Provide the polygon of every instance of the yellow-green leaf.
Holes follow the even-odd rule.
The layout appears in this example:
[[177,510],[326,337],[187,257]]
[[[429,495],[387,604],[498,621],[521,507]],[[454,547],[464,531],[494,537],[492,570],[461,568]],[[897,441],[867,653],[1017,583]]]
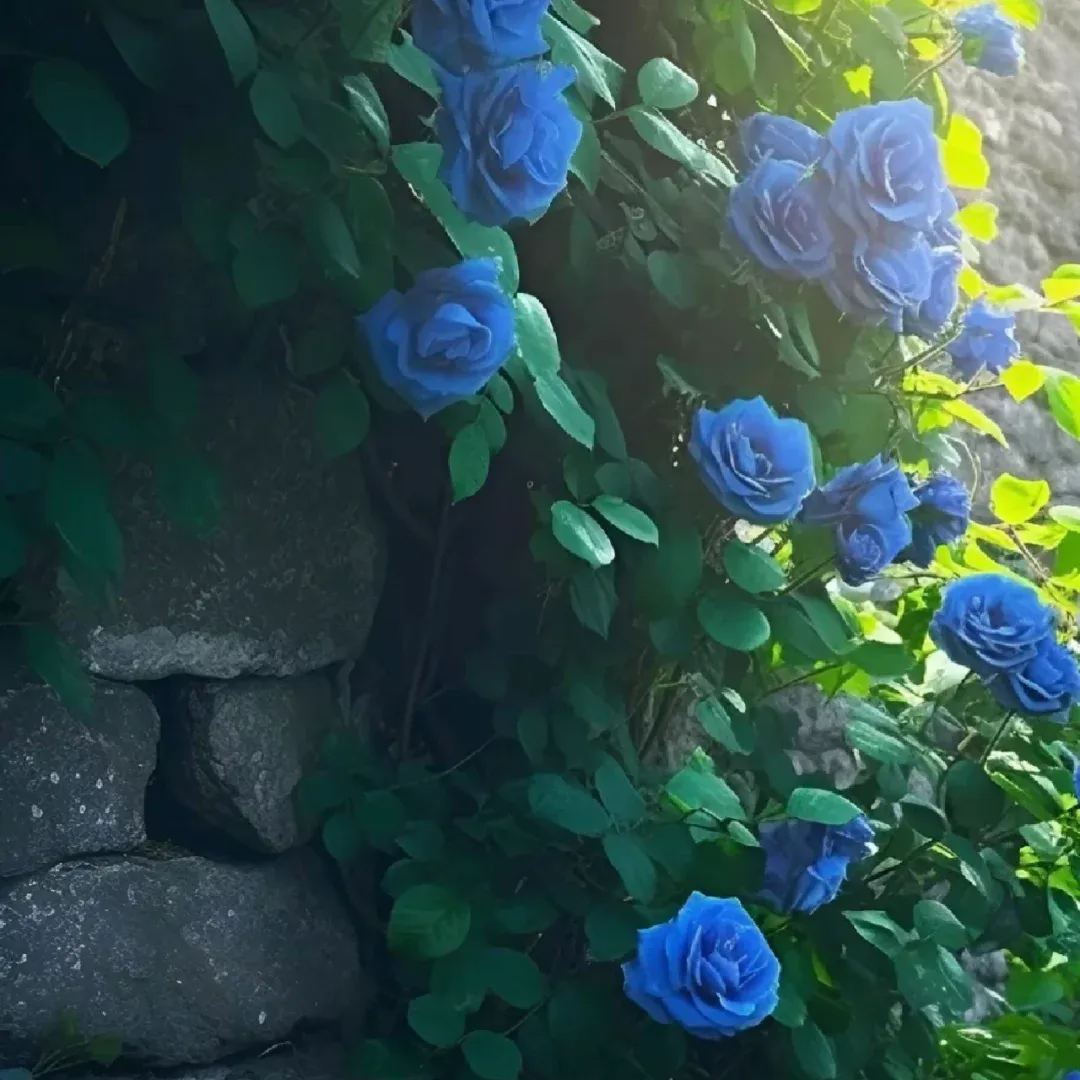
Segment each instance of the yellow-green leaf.
[[983,412],[961,398],[941,403],[941,408],[950,415],[992,438],[1001,445],[1007,447],[1008,443],[1000,426]]
[[1049,304],[1057,304],[1080,297],[1080,264],[1064,264],[1056,269],[1050,277],[1043,280],[1041,284],[1043,292]]
[[989,165],[982,151],[982,133],[974,122],[961,114],[957,113],[952,116],[943,146],[943,160],[949,184],[956,187],[972,189],[986,188],[990,173]]
[[998,7],[1002,13],[1027,29],[1035,29],[1039,24],[1042,17],[1042,11],[1039,0],[998,0]]
[[991,490],[990,501],[992,511],[1000,520],[1013,525],[1017,525],[1030,520],[1048,503],[1051,495],[1050,485],[1044,480],[1025,480],[1004,472],[994,483]]
[[957,221],[963,230],[975,239],[985,243],[993,241],[998,233],[997,219],[998,215],[998,208],[989,202],[978,201],[969,204],[959,211],[957,215]]
[[1045,375],[1042,369],[1027,359],[1023,358],[1018,360],[1004,370],[1001,375],[1001,382],[1015,401],[1021,402],[1039,390],[1045,382]]

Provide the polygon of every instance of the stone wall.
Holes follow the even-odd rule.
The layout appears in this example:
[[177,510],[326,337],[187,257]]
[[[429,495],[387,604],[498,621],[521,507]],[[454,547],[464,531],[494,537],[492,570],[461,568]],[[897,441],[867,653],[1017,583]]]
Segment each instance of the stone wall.
[[[998,238],[984,249],[981,270],[986,278],[998,284],[1021,283],[1038,290],[1040,281],[1064,262],[1080,262],[1080,204],[1076,196],[1080,166],[1080,67],[1077,50],[1080,39],[1080,4],[1073,0],[1044,0],[1045,18],[1037,30],[1025,33],[1026,65],[1017,77],[1003,78],[969,68],[956,59],[944,71],[955,109],[973,119],[984,132],[984,151],[992,167],[988,193],[971,193],[971,198],[988,198],[1000,208]],[[1046,477],[1059,501],[1080,500],[1080,443],[1068,436],[1035,403],[1017,404],[1002,391],[979,395],[979,405],[999,421],[1012,445],[1007,450],[980,436],[976,447],[984,468],[980,495],[1002,470],[1027,478]],[[1080,343],[1070,323],[1061,317],[1021,314],[1018,334],[1026,354],[1034,361],[1080,373]]]
[[[121,1069],[179,1069],[190,1080],[340,1080],[345,1074],[339,1037],[342,1023],[357,1031],[368,992],[345,883],[308,842],[312,824],[298,819],[292,791],[332,730],[364,724],[366,712],[343,699],[344,678],[364,649],[382,587],[385,546],[382,529],[369,504],[357,455],[327,462],[315,445],[311,398],[284,385],[218,375],[206,380],[206,450],[220,470],[225,490],[224,524],[204,541],[185,534],[162,514],[139,465],[122,470],[117,498],[129,563],[114,606],[102,612],[60,595],[60,619],[95,675],[92,712],[73,715],[52,691],[12,665],[0,671],[0,1069],[31,1066],[63,1013],[83,1035],[122,1038]],[[153,822],[146,813],[148,789],[156,792]]]

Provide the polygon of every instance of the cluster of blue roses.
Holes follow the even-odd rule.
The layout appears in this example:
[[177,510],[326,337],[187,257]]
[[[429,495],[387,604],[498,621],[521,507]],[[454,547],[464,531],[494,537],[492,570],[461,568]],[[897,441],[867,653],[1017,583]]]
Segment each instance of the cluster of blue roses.
[[[760,930],[737,898],[709,898],[695,891],[673,919],[639,932],[638,952],[623,968],[626,995],[659,1023],[678,1024],[697,1037],[714,1040],[728,1037],[759,1023],[772,1013],[778,1003],[780,964]],[[851,864],[873,853],[873,828],[862,814],[843,826],[833,826],[793,820],[763,824],[759,835],[767,858],[760,898],[780,912],[813,912],[836,897]]]
[[795,520],[833,530],[839,573],[850,585],[863,583],[900,558],[928,567],[938,546],[959,539],[966,531],[970,514],[970,497],[965,487],[952,476],[941,472],[913,485],[896,464],[877,456],[868,462],[847,466],[821,487],[816,487],[813,453],[808,425],[795,418],[780,418],[761,397],[731,402],[719,410],[700,408],[693,419],[688,449],[707,488],[730,513],[755,524],[772,525]]
[[521,218],[533,220],[545,212],[557,194],[565,188],[570,160],[581,138],[582,126],[562,95],[577,77],[571,68],[547,65],[538,59],[548,50],[540,29],[551,0],[520,0],[498,3],[463,0],[417,0],[412,19],[415,44],[433,59],[442,91],[442,104],[436,116],[436,130],[443,148],[441,175],[459,207],[470,219],[493,227]]
[[[469,219],[485,225],[501,225],[515,219],[536,219],[566,185],[570,159],[581,137],[582,125],[571,111],[562,93],[576,78],[571,68],[546,66],[538,58],[548,49],[539,29],[551,0],[515,0],[505,3],[464,0],[416,0],[411,18],[416,45],[434,60],[443,98],[434,123],[444,150],[440,174],[460,211]],[[425,418],[480,391],[510,356],[515,340],[513,304],[498,284],[496,263],[490,259],[471,259],[453,267],[422,271],[406,293],[391,289],[359,320],[380,378]]]
[[941,606],[930,624],[931,639],[955,662],[970,669],[983,680],[999,704],[1007,710],[1062,721],[1080,697],[1080,669],[1073,653],[1056,639],[1054,611],[1041,601],[1034,587],[997,573],[972,575],[948,585]]
[[1001,12],[997,4],[992,2],[980,4],[962,11],[953,21],[962,38],[962,55],[967,62],[979,68],[1000,76],[1015,76],[1023,63],[1024,53],[1017,24]]
[[749,118],[740,129],[743,152],[750,171],[732,192],[727,220],[734,235],[762,266],[789,280],[821,282],[839,310],[860,322],[930,338],[946,325],[958,301],[957,278],[962,265],[955,216],[958,204],[947,186],[929,106],[912,99],[864,106],[840,113],[825,136],[789,117],[760,113]]

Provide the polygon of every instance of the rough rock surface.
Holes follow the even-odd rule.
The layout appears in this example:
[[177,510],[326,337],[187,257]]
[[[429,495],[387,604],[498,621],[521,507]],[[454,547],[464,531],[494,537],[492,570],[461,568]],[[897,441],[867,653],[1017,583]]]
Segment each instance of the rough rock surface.
[[292,790],[314,761],[325,737],[339,721],[339,711],[329,679],[320,673],[286,679],[242,679],[229,682],[189,682],[178,688],[166,716],[162,769],[173,794],[205,820],[259,851],[282,852],[304,841],[310,835],[298,822]]
[[1004,997],[1008,973],[1008,962],[1004,951],[996,950],[977,956],[965,951],[960,954],[960,963],[971,979],[973,991],[972,1005],[963,1018],[966,1023],[980,1023],[1004,1013],[1008,1007]]
[[843,739],[843,730],[850,717],[845,694],[830,699],[817,685],[805,684],[784,689],[768,698],[769,707],[779,713],[794,713],[798,721],[795,745],[789,754],[797,774],[820,773],[828,777],[837,790],[845,790],[855,783],[861,767],[860,756]]
[[[212,1066],[208,1068],[167,1073],[143,1073],[116,1078],[119,1080],[349,1080],[343,1049],[335,1043],[312,1047],[276,1049],[262,1057],[255,1058],[241,1064]],[[72,1076],[69,1080],[95,1080],[90,1075]]]
[[83,1032],[123,1035],[125,1055],[150,1065],[203,1064],[288,1038],[297,1024],[334,1022],[361,1004],[357,940],[347,915],[316,856],[304,851],[258,865],[234,866],[191,856],[164,860],[104,858],[67,863],[9,883],[0,891],[0,1060],[9,1065],[32,1064],[41,1039],[62,1010],[70,1010]]
[[[944,72],[955,109],[973,119],[984,132],[984,151],[991,165],[989,190],[970,197],[991,199],[1000,209],[998,238],[985,247],[980,271],[997,284],[1021,283],[1035,289],[1061,263],[1080,261],[1080,216],[1076,204],[1077,178],[1080,174],[1080,132],[1075,119],[1080,111],[1080,67],[1077,63],[1077,43],[1080,39],[1080,5],[1074,0],[1046,0],[1043,24],[1023,36],[1028,60],[1018,77],[1000,78],[953,61]],[[1003,470],[1026,478],[1045,477],[1059,500],[1080,499],[1080,443],[1061,431],[1043,410],[1042,401],[1017,404],[1003,392],[980,394],[978,404],[1000,422],[1012,446],[1007,450],[981,436],[973,443],[984,467],[980,495]],[[1080,340],[1068,321],[1060,317],[1021,314],[1019,336],[1026,353],[1037,363],[1047,363],[1080,374]]]
[[313,399],[272,380],[257,380],[241,372],[213,375],[204,379],[202,405],[207,454],[220,475],[222,502],[221,524],[207,539],[197,539],[168,519],[159,506],[149,470],[132,465],[116,482],[114,504],[125,539],[127,563],[113,612],[100,613],[71,598],[60,601],[60,621],[95,673],[123,680],[158,679],[178,672],[225,679],[244,674],[287,675],[308,672],[363,651],[380,593],[386,559],[382,532],[366,498],[362,465],[356,454],[327,462],[316,441]]
[[53,691],[23,672],[0,676],[0,877],[24,874],[70,856],[130,850],[145,841],[144,809],[146,785],[155,764],[159,730],[159,718],[148,696],[134,687],[95,681],[93,712],[81,718],[68,711]]

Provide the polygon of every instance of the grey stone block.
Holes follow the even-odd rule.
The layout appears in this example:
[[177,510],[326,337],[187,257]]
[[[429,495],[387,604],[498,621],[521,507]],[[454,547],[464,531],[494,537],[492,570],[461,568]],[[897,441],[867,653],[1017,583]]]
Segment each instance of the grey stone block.
[[125,1057],[156,1066],[204,1064],[288,1038],[298,1024],[332,1023],[362,1005],[361,978],[354,929],[318,858],[308,851],[256,865],[230,865],[192,856],[172,859],[104,858],[68,863],[6,884],[0,891],[0,1062],[31,1065],[41,1041],[62,1010],[70,1011],[82,1032],[122,1036]]
[[0,685],[0,877],[23,874],[73,856],[130,850],[145,841],[144,807],[146,786],[155,764],[160,722],[151,700],[137,688],[94,680],[93,711],[85,716],[71,714],[53,691],[26,674],[3,675]]

